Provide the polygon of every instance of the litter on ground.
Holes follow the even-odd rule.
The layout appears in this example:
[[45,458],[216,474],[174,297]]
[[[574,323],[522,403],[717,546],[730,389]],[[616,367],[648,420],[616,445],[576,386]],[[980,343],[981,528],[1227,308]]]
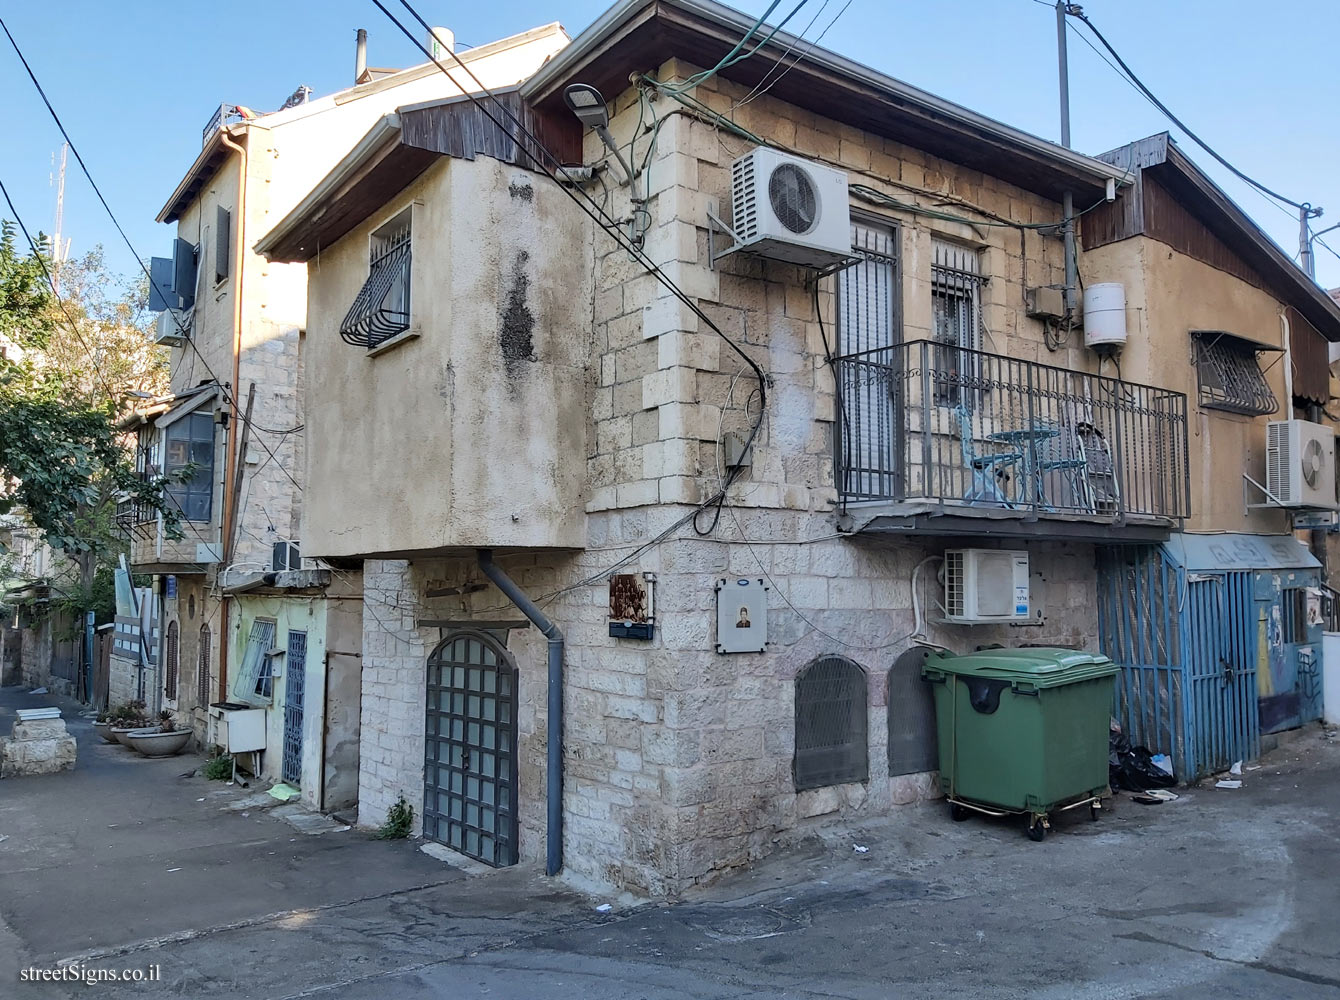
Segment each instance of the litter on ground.
[[1218,788],[1237,789],[1242,787],[1242,780],[1224,779],[1216,782],[1216,787]]

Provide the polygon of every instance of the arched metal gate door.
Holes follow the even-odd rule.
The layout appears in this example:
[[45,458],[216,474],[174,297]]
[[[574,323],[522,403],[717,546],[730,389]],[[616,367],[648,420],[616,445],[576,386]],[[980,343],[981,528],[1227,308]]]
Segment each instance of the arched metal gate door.
[[454,632],[435,648],[428,660],[424,826],[425,836],[497,868],[518,862],[517,785],[517,668],[499,642],[481,632]]

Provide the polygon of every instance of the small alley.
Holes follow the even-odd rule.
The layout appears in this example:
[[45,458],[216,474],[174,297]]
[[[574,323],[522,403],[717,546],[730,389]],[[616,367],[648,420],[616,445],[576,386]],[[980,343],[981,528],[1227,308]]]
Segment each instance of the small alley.
[[[1294,733],[1245,774],[1241,789],[1179,788],[1177,801],[1145,807],[1120,794],[1096,823],[1084,813],[1062,818],[1045,844],[1032,844],[1012,821],[951,822],[942,803],[926,803],[857,827],[832,827],[791,841],[768,859],[671,902],[584,896],[542,876],[540,864],[467,871],[423,854],[419,841],[378,841],[356,828],[305,835],[249,790],[189,775],[202,759],[187,755],[153,761],[100,741],[86,720],[66,711],[80,751],[74,772],[5,782],[0,811],[0,981],[17,984],[21,1000],[97,996],[384,998],[402,996],[521,998],[941,997],[951,992],[993,998],[1253,997],[1308,998],[1340,995],[1340,959],[1334,948],[1332,873],[1340,862],[1340,738],[1317,725]],[[87,969],[159,969],[160,982],[135,984],[21,983],[19,972],[82,961]],[[10,686],[0,690],[0,728],[33,696]]]

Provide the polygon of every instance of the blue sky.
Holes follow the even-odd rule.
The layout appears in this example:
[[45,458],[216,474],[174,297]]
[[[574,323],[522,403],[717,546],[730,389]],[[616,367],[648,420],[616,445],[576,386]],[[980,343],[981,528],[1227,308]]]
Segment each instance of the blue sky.
[[[349,85],[356,27],[369,28],[371,64],[401,66],[423,60],[376,8],[364,0],[236,2],[221,6],[170,0],[49,0],[0,5],[7,21],[140,254],[164,254],[170,232],[152,219],[200,149],[200,130],[220,101],[274,109],[301,83],[323,94]],[[1319,228],[1340,222],[1340,77],[1336,69],[1340,5],[1322,3],[1263,4],[1255,0],[1092,0],[1084,9],[1137,73],[1182,119],[1241,169],[1289,197],[1327,207]],[[1058,136],[1054,12],[1036,0],[956,0],[952,3],[854,0],[823,38],[822,46],[1045,138]],[[6,42],[0,36],[0,83],[5,141],[0,146],[0,174],[30,227],[51,231],[55,202],[51,162],[61,138]],[[1086,152],[1099,152],[1171,126],[1072,33],[1070,46],[1073,145]],[[422,0],[417,6],[428,21],[452,28],[461,42],[479,44],[557,19],[575,36],[609,5],[605,0],[501,0],[469,4]],[[115,269],[130,272],[134,263],[72,161],[66,188],[65,231],[77,253],[103,242]],[[1292,255],[1297,247],[1297,218],[1263,200],[1184,139],[1183,146]],[[1317,247],[1318,278],[1327,287],[1340,286],[1340,258]],[[824,29],[846,0],[829,0],[808,37]],[[810,0],[789,27],[804,27],[823,0]],[[761,14],[767,0],[737,0],[741,10]],[[1340,251],[1340,229],[1324,238]]]

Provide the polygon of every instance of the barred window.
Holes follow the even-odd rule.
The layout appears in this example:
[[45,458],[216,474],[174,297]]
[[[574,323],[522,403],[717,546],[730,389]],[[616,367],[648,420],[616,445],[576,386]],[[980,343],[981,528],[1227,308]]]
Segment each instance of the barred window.
[[198,689],[197,694],[199,706],[203,708],[209,706],[211,693],[210,672],[211,648],[211,631],[208,624],[203,624],[200,629],[197,680]]
[[1223,331],[1192,331],[1199,388],[1199,403],[1202,408],[1252,415],[1274,414],[1280,406],[1266,380],[1258,359],[1261,352],[1278,350]]
[[340,336],[348,343],[370,349],[409,329],[411,292],[411,212],[407,209],[374,233],[371,238],[369,275],[340,326]]
[[934,354],[935,377],[934,396],[937,405],[957,406],[966,401],[964,391],[972,382],[976,367],[976,355],[972,353],[980,349],[981,286],[984,282],[978,254],[975,250],[934,239],[932,274],[932,339],[935,343]]
[[175,620],[168,623],[165,637],[164,652],[165,666],[164,675],[164,692],[166,697],[171,700],[175,700],[177,695],[179,668],[179,629],[178,624]]
[[277,623],[274,619],[257,619],[253,622],[233,690],[234,698],[252,705],[263,706],[269,705],[272,699],[273,677],[270,652],[274,644]]
[[851,660],[838,656],[827,656],[811,661],[797,676],[795,683],[795,753],[793,771],[796,791],[868,779],[867,700],[866,674],[863,668]]

